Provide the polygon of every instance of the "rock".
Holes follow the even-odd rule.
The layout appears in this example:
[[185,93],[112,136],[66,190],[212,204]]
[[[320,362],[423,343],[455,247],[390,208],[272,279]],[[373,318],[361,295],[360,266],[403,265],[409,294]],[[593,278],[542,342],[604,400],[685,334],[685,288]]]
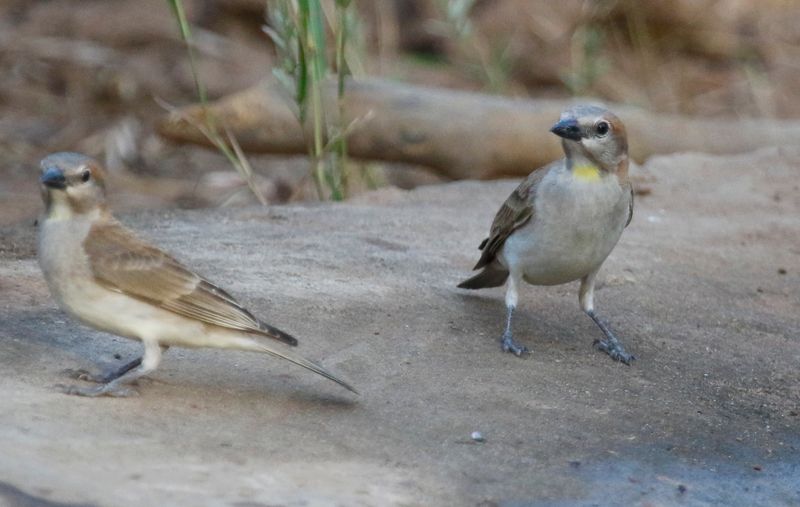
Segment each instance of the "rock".
[[[461,291],[454,286],[469,274],[494,213],[517,181],[465,182],[386,192],[378,199],[353,202],[123,214],[119,218],[228,290],[259,316],[300,338],[298,350],[351,380],[363,394],[357,399],[297,368],[254,354],[172,348],[137,399],[76,399],[53,391],[64,368],[104,368],[134,358],[139,345],[86,329],[56,309],[32,256],[32,235],[2,233],[19,245],[0,258],[0,504],[7,494],[44,497],[49,504],[137,505],[475,505],[489,498],[499,504],[625,504],[673,505],[681,484],[710,503],[740,506],[797,503],[797,366],[800,355],[800,282],[796,269],[778,277],[775,266],[798,266],[800,200],[770,198],[776,190],[796,187],[800,149],[726,157],[687,155],[661,157],[646,164],[658,177],[654,194],[638,201],[634,218],[602,272],[635,274],[637,282],[608,286],[596,294],[595,305],[638,360],[632,367],[622,365],[591,349],[599,330],[578,310],[576,284],[564,287],[522,287],[514,335],[534,353],[524,360],[502,353],[498,341],[504,319],[503,290]],[[468,447],[451,436],[492,427],[491,445]],[[643,218],[667,209],[666,219],[655,225]],[[742,489],[757,476],[770,487]]]

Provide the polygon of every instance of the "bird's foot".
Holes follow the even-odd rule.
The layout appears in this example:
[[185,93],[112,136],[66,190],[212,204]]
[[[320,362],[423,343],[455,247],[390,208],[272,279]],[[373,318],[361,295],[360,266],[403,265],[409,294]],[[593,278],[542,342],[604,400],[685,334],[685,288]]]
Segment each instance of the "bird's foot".
[[530,351],[526,347],[518,345],[514,340],[510,333],[504,333],[501,342],[503,351],[512,353],[520,358],[524,354],[530,354]]
[[593,345],[598,349],[606,353],[613,359],[621,362],[627,365],[630,365],[632,361],[636,359],[632,354],[627,353],[619,342],[612,342],[608,340],[595,340]]
[[89,387],[84,387],[73,385],[66,385],[60,384],[55,387],[64,394],[88,397],[110,396],[113,397],[129,397],[138,395],[138,391],[132,387],[116,384],[112,382]]
[[102,384],[108,384],[113,381],[120,378],[141,365],[142,356],[125,364],[119,368],[96,374],[94,374],[84,369],[66,369],[63,373],[74,379],[87,381]]

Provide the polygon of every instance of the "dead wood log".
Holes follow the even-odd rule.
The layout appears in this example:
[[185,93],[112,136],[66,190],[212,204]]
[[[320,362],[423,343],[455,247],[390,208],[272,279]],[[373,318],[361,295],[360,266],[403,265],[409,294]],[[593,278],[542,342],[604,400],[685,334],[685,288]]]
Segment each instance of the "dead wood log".
[[[562,155],[558,139],[547,131],[570,101],[516,99],[397,83],[372,78],[348,81],[346,90],[345,123],[355,122],[348,137],[350,155],[357,158],[424,165],[451,179],[520,176]],[[611,104],[610,108],[627,124],[632,158],[640,162],[652,155],[690,151],[720,154],[745,152],[768,146],[800,145],[800,122],[783,120],[719,118],[702,119],[652,113],[635,107]],[[254,87],[221,99],[210,106],[214,119],[229,128],[245,151],[257,153],[303,154],[307,151],[306,138],[285,92],[276,81],[267,80]],[[159,125],[159,132],[169,140],[209,145],[208,141],[192,124],[204,121],[203,107],[192,105],[170,114]],[[338,122],[334,82],[329,84],[324,104],[328,121]]]

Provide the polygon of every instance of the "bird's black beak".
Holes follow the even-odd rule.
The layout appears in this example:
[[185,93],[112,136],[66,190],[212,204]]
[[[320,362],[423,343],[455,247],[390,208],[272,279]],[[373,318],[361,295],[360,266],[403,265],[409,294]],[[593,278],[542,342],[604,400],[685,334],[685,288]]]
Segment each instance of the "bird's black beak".
[[579,141],[582,137],[582,131],[576,119],[562,119],[553,126],[550,131],[555,134],[563,138],[575,141]]
[[60,189],[66,189],[66,180],[63,171],[56,167],[48,167],[42,174],[40,178],[40,182],[49,188]]

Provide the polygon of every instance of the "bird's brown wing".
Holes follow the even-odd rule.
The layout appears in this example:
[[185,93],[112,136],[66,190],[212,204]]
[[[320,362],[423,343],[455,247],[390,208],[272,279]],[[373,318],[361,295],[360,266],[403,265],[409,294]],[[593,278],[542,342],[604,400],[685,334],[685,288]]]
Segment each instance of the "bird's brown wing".
[[293,345],[297,345],[297,340],[289,335],[261,322],[242,306],[228,293],[186,268],[171,256],[142,240],[111,218],[92,226],[84,244],[91,268],[97,281],[108,288],[140,299],[180,315],[214,325],[268,336]]
[[476,270],[488,265],[496,258],[497,253],[511,233],[529,221],[532,217],[534,212],[533,199],[537,186],[550,169],[560,162],[554,163],[536,170],[523,180],[505,201],[496,214],[491,227],[489,236],[480,244],[479,248],[482,252],[480,260],[473,269]]

